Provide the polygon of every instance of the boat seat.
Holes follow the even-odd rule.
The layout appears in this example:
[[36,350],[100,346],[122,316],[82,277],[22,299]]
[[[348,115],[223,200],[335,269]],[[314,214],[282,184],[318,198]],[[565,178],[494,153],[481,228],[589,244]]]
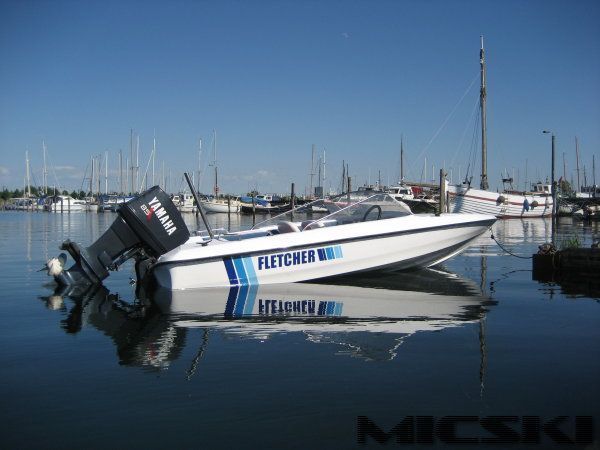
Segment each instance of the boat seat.
[[277,224],[277,228],[280,234],[284,233],[295,232],[299,232],[301,231],[297,224],[287,221],[282,221]]
[[306,231],[318,228],[321,228],[325,226],[323,222],[319,222],[312,220],[308,220],[301,222],[301,223],[300,227],[302,231]]

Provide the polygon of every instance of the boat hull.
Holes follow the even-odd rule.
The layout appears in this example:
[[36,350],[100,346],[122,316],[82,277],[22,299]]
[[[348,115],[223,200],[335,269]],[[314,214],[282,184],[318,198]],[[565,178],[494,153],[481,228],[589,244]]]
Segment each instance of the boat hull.
[[433,266],[455,255],[493,224],[494,218],[483,215],[443,215],[438,217],[432,216],[415,216],[345,225],[250,239],[246,241],[216,242],[203,246],[192,240],[161,258],[150,272],[158,285],[172,290],[243,285],[258,285],[296,282],[331,277],[350,273],[386,269],[398,270]]
[[50,204],[45,207],[47,211],[60,213],[63,212],[74,212],[87,211],[86,204],[69,202],[66,202],[62,202],[54,203]]
[[227,201],[201,201],[200,203],[205,211],[209,213],[236,213],[240,211],[240,204],[236,201],[231,201],[228,205]]
[[551,196],[542,194],[528,194],[522,195],[511,193],[500,193],[454,185],[448,187],[448,191],[450,202],[450,211],[454,213],[474,213],[489,214],[501,218],[550,217],[552,214],[552,207],[553,201]]

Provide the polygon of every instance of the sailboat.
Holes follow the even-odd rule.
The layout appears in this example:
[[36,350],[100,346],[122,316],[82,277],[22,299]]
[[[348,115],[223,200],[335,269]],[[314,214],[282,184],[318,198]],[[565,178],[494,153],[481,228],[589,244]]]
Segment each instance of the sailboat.
[[483,37],[481,37],[480,61],[481,85],[480,89],[481,139],[482,164],[480,185],[479,189],[471,187],[470,179],[466,178],[462,184],[448,186],[448,192],[450,200],[451,211],[457,213],[476,213],[492,214],[499,218],[548,217],[552,216],[553,204],[551,185],[539,182],[533,185],[531,191],[504,190],[500,192],[490,191],[487,174],[487,139],[486,116],[486,95],[487,97],[485,55],[483,43]]
[[199,201],[206,212],[215,213],[239,213],[242,205],[238,199],[230,198],[218,198],[219,191],[218,180],[217,154],[216,147],[216,131],[213,129],[213,151],[214,157],[213,162],[215,179],[213,191],[214,197]]

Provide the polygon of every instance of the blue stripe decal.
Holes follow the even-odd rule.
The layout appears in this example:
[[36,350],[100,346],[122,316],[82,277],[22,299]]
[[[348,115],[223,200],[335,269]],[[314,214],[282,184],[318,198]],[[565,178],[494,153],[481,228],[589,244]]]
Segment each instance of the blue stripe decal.
[[242,316],[244,312],[244,308],[247,300],[248,294],[248,286],[246,285],[242,285],[244,286],[240,286],[239,291],[238,299],[236,303],[235,309],[235,313],[234,313],[236,317]]
[[327,254],[327,258],[328,260],[335,259],[334,252],[332,247],[326,247],[325,249]]
[[333,315],[335,306],[335,303],[330,301],[328,303],[327,301],[326,314],[329,315]]
[[338,245],[333,247],[336,260],[338,258],[342,258],[341,246]]
[[249,289],[245,306],[243,312],[244,315],[252,315],[258,289],[258,285],[250,285]]
[[238,283],[238,279],[231,258],[227,257],[223,259],[227,273],[229,280],[230,284],[233,285],[237,285]]
[[255,285],[259,284],[257,278],[252,259],[251,257],[247,257],[242,259],[244,266],[248,279],[248,283],[251,285]]
[[225,308],[224,317],[228,318],[232,317],[236,301],[238,295],[239,287],[237,286],[231,286],[229,292],[227,302]]
[[247,285],[248,283],[247,275],[241,258],[234,258],[233,261],[236,271],[238,275],[238,281],[240,285]]
[[336,316],[340,316],[342,315],[342,311],[343,303],[339,302],[336,302],[335,314]]
[[318,306],[318,310],[317,314],[320,315],[324,315],[325,313],[326,306],[326,302],[320,301]]
[[317,249],[319,260],[322,261],[326,260],[327,258],[326,254],[325,249],[321,248],[319,249]]

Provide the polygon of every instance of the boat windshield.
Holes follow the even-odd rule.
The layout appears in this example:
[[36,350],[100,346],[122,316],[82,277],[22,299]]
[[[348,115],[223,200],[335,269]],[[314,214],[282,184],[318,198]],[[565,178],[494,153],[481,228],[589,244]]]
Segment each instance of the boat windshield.
[[284,221],[302,221],[302,229],[312,229],[335,222],[337,224],[344,224],[374,220],[388,219],[412,214],[410,208],[404,203],[395,199],[387,193],[378,192],[374,194],[363,192],[352,192],[307,203],[258,223],[252,229],[272,226]]

